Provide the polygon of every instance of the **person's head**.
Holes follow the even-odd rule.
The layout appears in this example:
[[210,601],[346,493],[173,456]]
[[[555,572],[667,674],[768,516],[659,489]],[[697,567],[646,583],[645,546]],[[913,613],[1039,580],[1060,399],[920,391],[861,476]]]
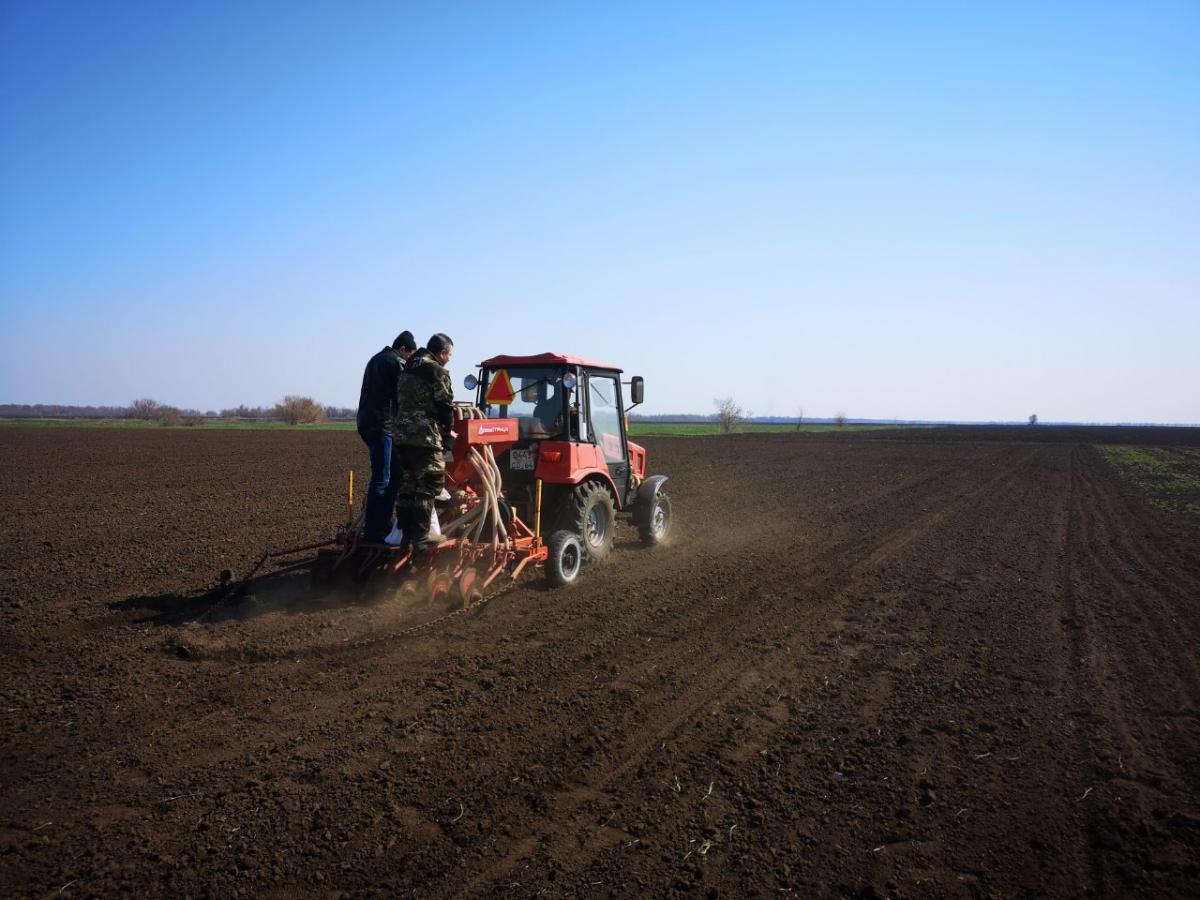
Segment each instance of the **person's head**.
[[406,330],[400,333],[395,339],[392,344],[392,348],[404,359],[408,359],[416,349],[415,339],[412,333]]
[[430,353],[441,365],[445,366],[449,361],[452,355],[454,345],[452,340],[448,336],[443,333],[436,333],[429,340],[427,344],[427,348]]

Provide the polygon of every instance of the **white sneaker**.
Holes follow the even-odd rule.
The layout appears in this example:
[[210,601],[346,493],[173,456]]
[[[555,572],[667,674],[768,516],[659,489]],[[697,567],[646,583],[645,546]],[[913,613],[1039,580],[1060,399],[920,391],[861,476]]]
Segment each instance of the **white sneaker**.
[[384,539],[384,542],[391,546],[397,546],[403,543],[404,537],[402,532],[395,522],[391,531]]

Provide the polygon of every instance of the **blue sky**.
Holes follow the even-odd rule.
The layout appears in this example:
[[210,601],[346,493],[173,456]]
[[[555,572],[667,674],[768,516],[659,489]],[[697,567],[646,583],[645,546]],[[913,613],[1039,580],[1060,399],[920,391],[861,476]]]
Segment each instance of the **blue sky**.
[[455,337],[455,383],[486,355],[560,350],[612,361],[647,379],[647,412],[711,412],[713,398],[732,394],[757,414],[910,418],[1200,422],[1200,6],[1193,2],[985,4],[118,3],[7,2],[0,13],[0,402],[125,403],[140,395],[198,409],[273,402],[287,392],[352,406],[366,358],[403,328]]

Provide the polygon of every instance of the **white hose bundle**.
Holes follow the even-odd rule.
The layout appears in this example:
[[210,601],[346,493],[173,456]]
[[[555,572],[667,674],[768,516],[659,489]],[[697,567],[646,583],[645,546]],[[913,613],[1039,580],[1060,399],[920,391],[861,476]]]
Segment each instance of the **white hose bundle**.
[[[500,515],[499,504],[501,492],[501,474],[491,447],[483,444],[482,448],[470,447],[468,458],[477,475],[479,498],[475,506],[463,515],[444,526],[443,533],[450,535],[462,531],[473,542],[478,543],[483,537],[484,530],[490,522],[490,542],[494,549],[503,544],[505,549],[510,549],[510,541]],[[486,418],[482,411],[472,405],[462,404],[454,407],[457,420]]]

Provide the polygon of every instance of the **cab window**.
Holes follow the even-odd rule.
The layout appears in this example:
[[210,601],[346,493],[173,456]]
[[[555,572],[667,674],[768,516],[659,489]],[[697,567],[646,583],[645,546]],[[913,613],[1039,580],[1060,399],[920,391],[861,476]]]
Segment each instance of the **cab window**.
[[622,437],[619,402],[619,384],[616,376],[592,374],[588,376],[588,392],[590,416],[594,440],[600,448],[607,462],[623,462],[626,458],[625,447]]
[[[515,395],[510,405],[490,405],[485,403],[482,407],[489,418],[514,418],[518,420],[521,437],[556,437],[563,429],[563,391],[560,379],[561,373],[558,369],[546,368],[507,369]],[[496,373],[492,371],[489,375],[489,384]]]

